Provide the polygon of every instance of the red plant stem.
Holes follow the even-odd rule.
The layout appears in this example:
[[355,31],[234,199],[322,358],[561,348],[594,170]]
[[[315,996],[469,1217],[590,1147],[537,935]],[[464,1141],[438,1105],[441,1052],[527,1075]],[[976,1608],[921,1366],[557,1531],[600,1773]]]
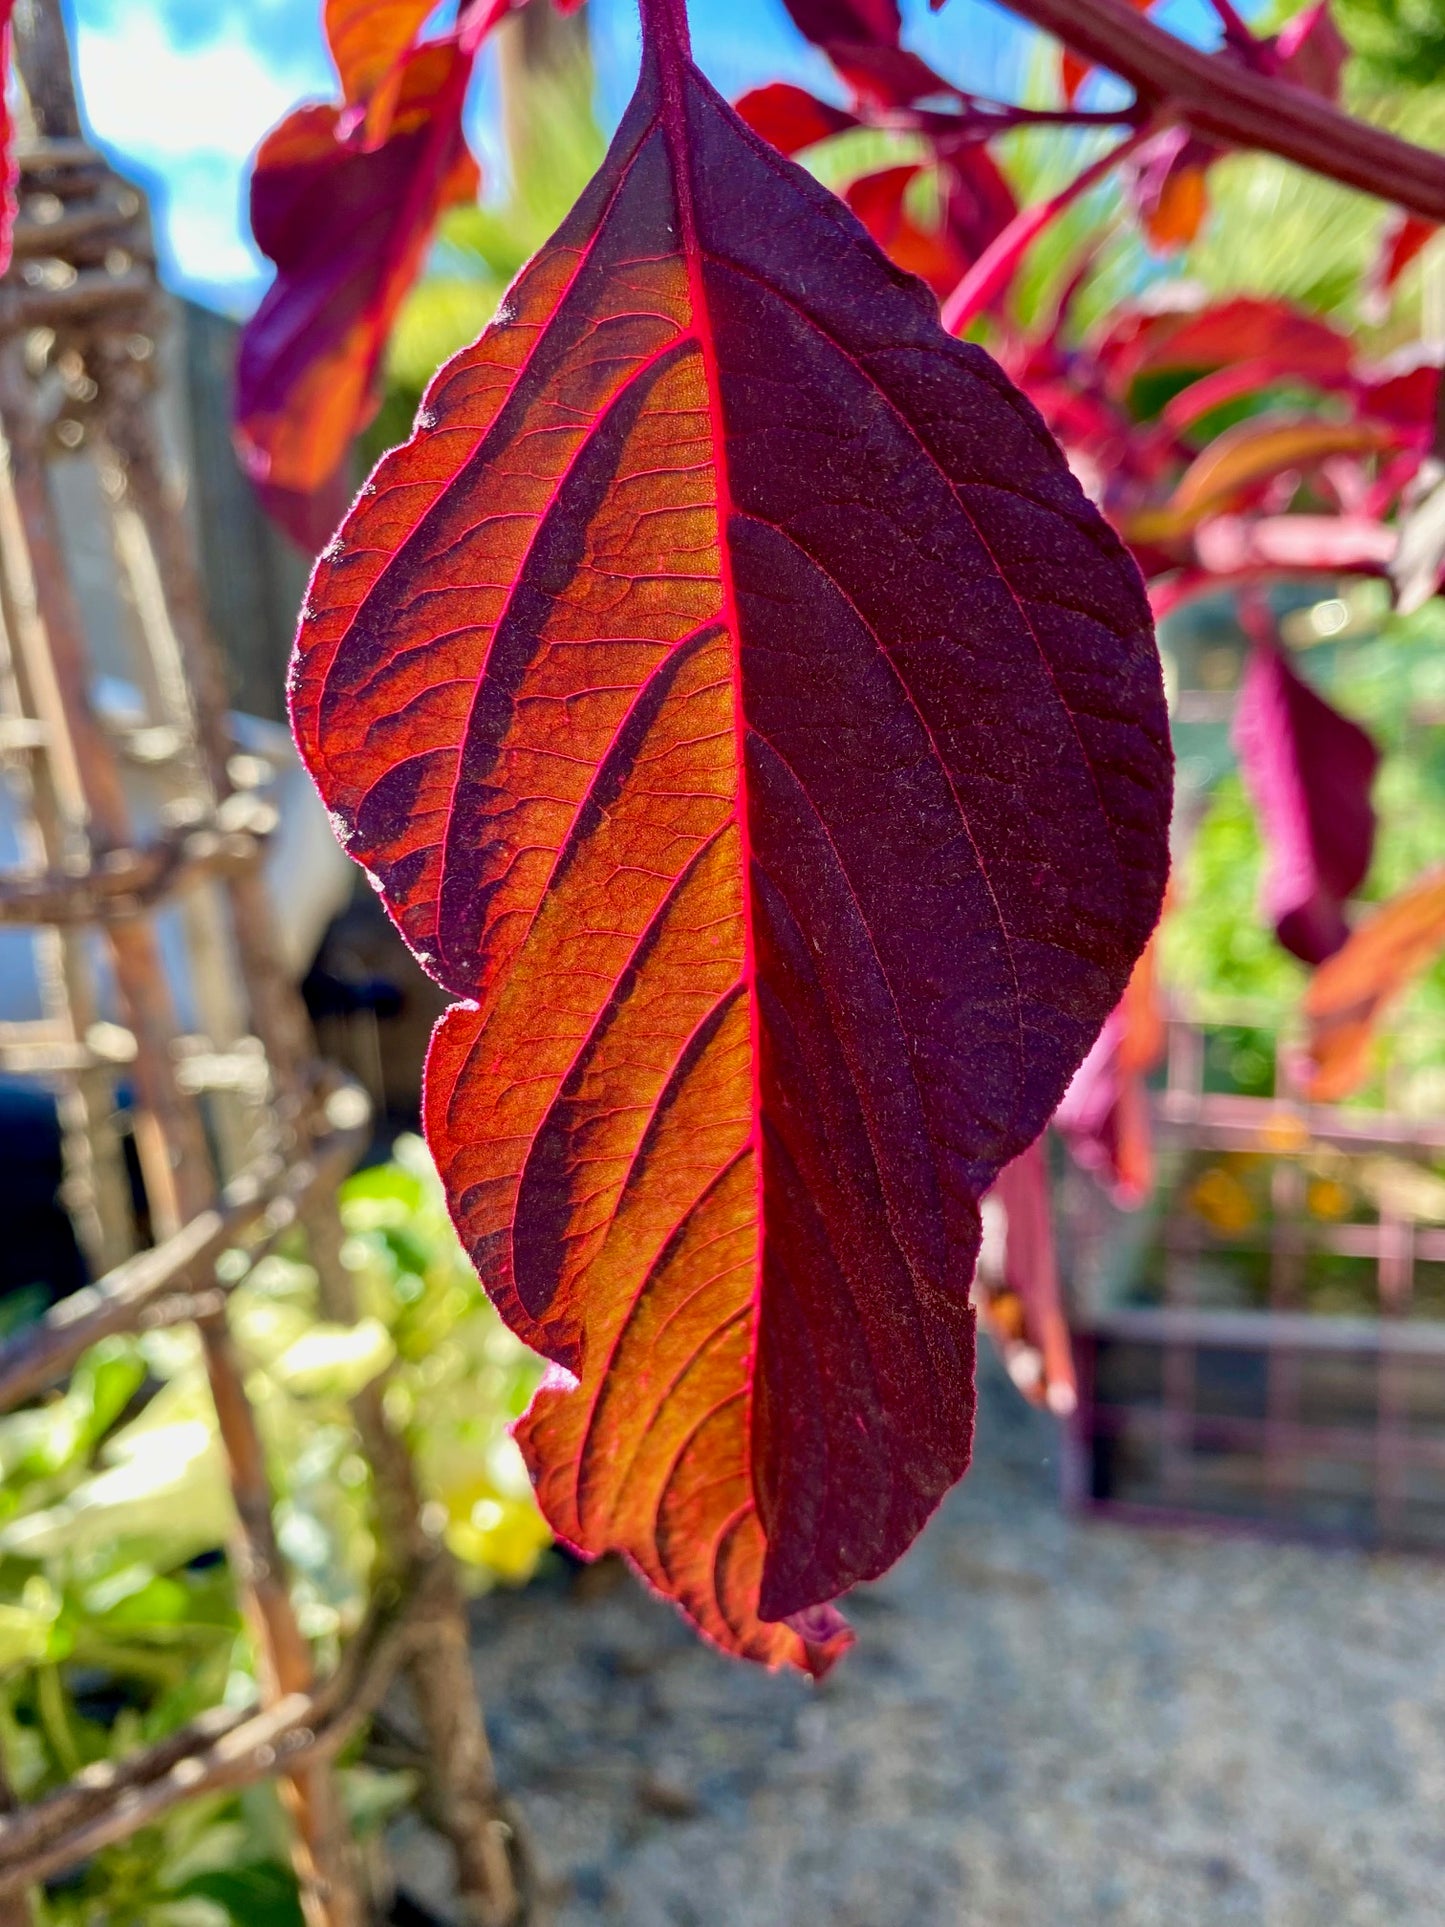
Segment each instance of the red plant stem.
[[1193,48],[1131,10],[1126,0],[1006,0],[1012,11],[1066,43],[1084,58],[1125,78],[1145,97],[1202,134],[1234,145],[1267,151],[1327,177],[1406,208],[1428,220],[1445,225],[1445,159],[1354,118],[1304,89]]
[[670,40],[681,58],[691,60],[691,39],[686,0],[639,0],[639,5],[644,39],[661,43]]
[[1153,127],[1143,127],[1093,162],[1050,199],[1021,210],[969,269],[942,307],[941,320],[947,332],[959,334],[1007,287],[1017,269],[1022,254],[1048,225],[1153,134]]

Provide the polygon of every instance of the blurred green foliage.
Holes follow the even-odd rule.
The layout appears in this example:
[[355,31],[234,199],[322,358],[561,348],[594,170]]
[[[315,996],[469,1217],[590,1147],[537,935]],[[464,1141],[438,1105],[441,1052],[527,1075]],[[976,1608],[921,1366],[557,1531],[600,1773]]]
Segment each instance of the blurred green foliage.
[[[82,1360],[63,1395],[0,1420],[0,1747],[19,1796],[34,1799],[79,1770],[153,1742],[213,1704],[244,1704],[255,1694],[253,1664],[222,1557],[233,1511],[194,1332],[182,1325],[98,1344]],[[369,1477],[345,1401],[385,1370],[387,1412],[411,1445],[436,1523],[476,1586],[526,1579],[549,1540],[507,1425],[526,1405],[541,1367],[497,1319],[452,1232],[438,1180],[418,1139],[401,1140],[392,1164],[361,1172],[343,1188],[344,1259],[355,1275],[364,1315],[349,1329],[317,1317],[315,1273],[294,1254],[266,1257],[233,1286],[229,1312],[268,1449],[281,1537],[303,1626],[327,1662],[362,1614],[373,1555]],[[275,1793],[264,1787],[190,1804],[94,1860],[43,1898],[45,1927],[300,1927]],[[360,1830],[379,1825],[413,1790],[406,1774],[376,1774],[353,1760],[344,1774],[345,1799]]]
[[[1301,673],[1337,706],[1370,729],[1384,755],[1374,794],[1379,826],[1373,863],[1361,896],[1366,902],[1388,899],[1445,854],[1445,606],[1438,598],[1407,619],[1392,615],[1376,600],[1364,598],[1361,617],[1341,639],[1305,649],[1295,658]],[[1161,944],[1165,978],[1192,1011],[1217,1023],[1246,1011],[1251,1021],[1276,1030],[1294,1028],[1307,972],[1279,947],[1257,910],[1264,856],[1254,815],[1237,773],[1230,769],[1209,788],[1207,805],[1176,872],[1174,901]],[[1425,974],[1402,1006],[1382,1046],[1381,1067],[1392,1066],[1392,1103],[1423,1116],[1445,1107],[1445,963],[1444,958]],[[1377,1079],[1361,1096],[1378,1101],[1381,1087]]]
[[1388,83],[1422,87],[1437,85],[1445,73],[1445,0],[1331,0],[1335,17],[1369,77]]

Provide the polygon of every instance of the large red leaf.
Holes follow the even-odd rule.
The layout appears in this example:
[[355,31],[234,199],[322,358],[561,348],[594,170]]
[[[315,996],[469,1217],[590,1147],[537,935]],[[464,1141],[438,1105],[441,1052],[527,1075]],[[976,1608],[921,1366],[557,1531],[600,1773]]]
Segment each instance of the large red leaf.
[[1232,729],[1243,777],[1254,801],[1269,855],[1262,904],[1282,944],[1305,963],[1320,964],[1343,945],[1349,933],[1343,908],[1368,874],[1376,820],[1369,797],[1380,756],[1368,733],[1325,701],[1297,673],[1278,644],[1266,606],[1258,595],[1241,599],[1252,634],[1252,648],[1241,685]]
[[350,852],[366,864],[413,949],[462,1003],[438,1026],[427,1071],[426,1126],[461,1235],[508,1323],[557,1365],[519,1431],[547,1517],[587,1555],[618,1547],[718,1643],[755,1658],[822,1668],[846,1637],[826,1602],[897,1558],[968,1463],[974,1318],[967,1304],[983,1190],[1041,1128],[1124,984],[1157,913],[1166,863],[1170,755],[1159,670],[1138,573],[1074,481],[1035,413],[980,350],[945,337],[924,288],[890,265],[843,206],[744,127],[689,63],[671,0],[649,0],[639,88],[596,182],[506,299],[495,324],[433,383],[413,441],[384,460],[316,573],[300,633],[291,700],[297,739]]
[[424,45],[406,57],[384,139],[374,147],[344,138],[344,110],[325,105],[299,108],[268,136],[257,154],[251,193],[252,226],[259,247],[276,264],[276,278],[243,333],[237,360],[236,440],[243,465],[272,513],[305,547],[318,548],[334,527],[350,493],[344,469],[353,438],[376,411],[380,360],[395,312],[411,283],[442,207],[475,196],[479,176],[462,134],[461,115],[472,59],[455,41]]

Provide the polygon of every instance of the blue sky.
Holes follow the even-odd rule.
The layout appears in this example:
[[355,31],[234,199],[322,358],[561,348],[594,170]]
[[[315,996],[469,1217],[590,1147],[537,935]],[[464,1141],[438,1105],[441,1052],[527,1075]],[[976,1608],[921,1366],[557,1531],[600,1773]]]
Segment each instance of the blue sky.
[[[94,134],[120,164],[151,189],[165,274],[172,284],[228,307],[246,309],[264,284],[264,266],[249,245],[242,212],[246,159],[263,133],[299,99],[327,95],[333,82],[319,30],[320,0],[70,0],[84,100]],[[779,0],[692,0],[695,52],[705,71],[728,96],[766,79],[787,77],[830,91],[827,63],[796,34]],[[994,0],[952,0],[942,14],[929,14],[923,0],[904,0],[911,44],[952,77],[980,92],[1013,93],[1027,59],[1027,36]],[[591,0],[601,111],[611,121],[621,111],[636,71],[636,0]],[[496,97],[485,73],[473,104],[474,136],[485,160],[491,141]],[[1183,31],[1208,32],[1206,0],[1169,0],[1162,14]]]

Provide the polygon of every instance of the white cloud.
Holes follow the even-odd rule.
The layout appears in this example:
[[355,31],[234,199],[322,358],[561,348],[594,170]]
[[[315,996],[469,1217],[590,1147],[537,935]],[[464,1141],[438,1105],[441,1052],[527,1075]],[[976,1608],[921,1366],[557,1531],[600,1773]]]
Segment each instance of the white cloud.
[[241,207],[246,164],[260,137],[300,99],[325,93],[329,77],[318,46],[301,43],[286,61],[270,60],[247,41],[242,23],[234,18],[221,23],[215,37],[198,46],[176,46],[158,17],[145,4],[128,4],[120,18],[78,27],[76,53],[82,96],[90,124],[100,143],[165,184],[164,206],[160,208],[162,251],[171,278],[182,283],[255,283],[261,266],[243,231]]
[[91,124],[99,138],[151,164],[180,160],[201,151],[243,161],[267,129],[306,93],[324,90],[327,76],[301,48],[295,61],[278,68],[247,42],[237,23],[201,47],[180,48],[172,43],[156,16],[143,8],[129,8],[123,24],[79,29],[77,53],[83,97]]

